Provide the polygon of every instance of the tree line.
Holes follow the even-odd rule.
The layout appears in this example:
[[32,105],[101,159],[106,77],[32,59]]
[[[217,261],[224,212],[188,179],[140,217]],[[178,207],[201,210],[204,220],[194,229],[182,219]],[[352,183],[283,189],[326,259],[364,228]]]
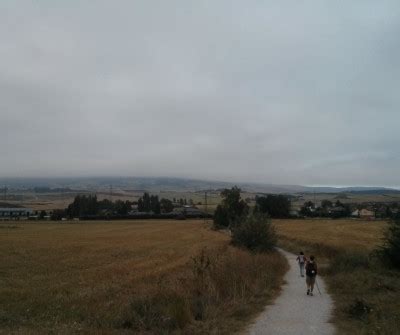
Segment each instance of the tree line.
[[158,196],[156,195],[149,195],[148,193],[144,193],[144,194],[138,201],[138,211],[141,212],[153,212],[154,214],[167,213],[171,213],[173,210],[174,206],[172,201],[163,197],[160,201]]
[[[117,200],[113,202],[108,199],[98,200],[97,195],[77,195],[71,204],[69,204],[67,208],[63,210],[54,210],[51,218],[54,220],[60,220],[65,217],[69,218],[82,217],[86,217],[102,215],[115,216],[124,216],[129,214],[132,210],[132,206],[137,206],[137,212],[158,214],[165,213],[171,213],[174,208],[174,203],[169,199],[163,198],[159,199],[158,195],[151,195],[146,192],[139,198],[137,202],[133,201],[128,201]],[[186,199],[180,199],[178,203],[183,203],[187,202]]]
[[[222,199],[221,204],[218,205],[214,214],[214,222],[216,226],[227,227],[234,225],[236,220],[238,220],[250,213],[250,208],[245,200],[241,199],[240,195],[241,191],[239,187],[234,187],[231,189],[226,189],[221,192]],[[272,218],[288,218],[290,215],[290,201],[288,197],[283,195],[268,195],[264,196],[256,196],[255,201],[257,201],[253,212],[267,215]]]

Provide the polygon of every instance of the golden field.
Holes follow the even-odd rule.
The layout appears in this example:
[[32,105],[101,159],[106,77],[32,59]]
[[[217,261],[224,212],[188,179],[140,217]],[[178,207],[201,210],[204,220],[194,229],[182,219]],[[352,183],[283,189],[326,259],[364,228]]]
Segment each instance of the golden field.
[[342,219],[338,220],[326,219],[299,219],[297,220],[272,220],[279,234],[283,237],[293,240],[297,240],[314,244],[322,244],[329,247],[347,250],[348,251],[371,251],[382,243],[383,234],[388,222],[379,220],[371,221],[356,219]]
[[30,223],[7,222],[0,225],[0,333],[33,334],[53,333],[62,334],[82,333],[86,334],[159,333],[206,334],[212,332],[227,334],[234,330],[239,329],[274,296],[279,289],[286,267],[285,260],[278,254],[255,255],[229,246],[229,236],[225,233],[213,231],[201,220],[138,220],[134,221],[55,223],[40,222]]

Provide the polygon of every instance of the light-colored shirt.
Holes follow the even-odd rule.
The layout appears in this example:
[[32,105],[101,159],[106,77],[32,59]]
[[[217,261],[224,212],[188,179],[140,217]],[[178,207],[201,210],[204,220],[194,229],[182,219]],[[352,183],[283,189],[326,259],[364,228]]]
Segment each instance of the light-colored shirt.
[[298,262],[301,263],[305,263],[305,256],[303,255],[299,255],[297,258]]

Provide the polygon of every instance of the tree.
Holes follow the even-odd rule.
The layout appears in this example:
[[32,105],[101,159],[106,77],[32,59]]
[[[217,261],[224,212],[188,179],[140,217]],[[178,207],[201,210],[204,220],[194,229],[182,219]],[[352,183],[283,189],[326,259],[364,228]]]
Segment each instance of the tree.
[[138,200],[138,211],[140,212],[144,212],[144,207],[143,200],[144,199],[140,198]]
[[313,216],[313,211],[315,208],[314,202],[308,201],[304,203],[300,210],[300,214],[301,214],[305,216]]
[[108,199],[103,199],[103,200],[98,202],[98,207],[99,211],[108,211],[113,212],[114,208],[114,203]]
[[117,200],[115,203],[114,208],[115,213],[119,215],[127,215],[128,213],[131,209],[131,203],[128,201]]
[[143,210],[144,212],[148,212],[151,211],[151,201],[150,196],[146,191],[143,196]]
[[256,212],[244,218],[245,220],[233,228],[232,235],[232,242],[234,245],[246,248],[252,251],[259,252],[271,251],[275,247],[277,240],[277,236],[275,230],[266,214]]
[[151,197],[146,191],[140,199],[139,197],[138,204],[138,211],[141,212],[150,212],[152,209]]
[[73,203],[68,206],[67,211],[67,215],[70,217],[77,217],[91,215],[97,215],[99,210],[98,202],[97,200],[97,196],[89,195],[88,196],[84,195],[79,195],[74,198],[74,199]]
[[327,200],[322,200],[321,205],[321,207],[325,209],[329,208],[333,206],[333,203],[331,201]]
[[55,220],[58,221],[62,219],[62,218],[66,216],[65,210],[60,209],[56,209],[54,210],[53,211],[51,216],[51,220]]
[[260,197],[256,197],[256,211],[267,214],[274,218],[282,218],[289,217],[290,213],[290,208],[291,204],[287,196],[281,195],[267,195],[266,197],[264,196]]
[[46,211],[44,210],[43,209],[40,213],[39,218],[42,219],[47,215]]
[[174,207],[172,201],[168,199],[163,198],[160,200],[160,204],[161,210],[163,213],[168,213],[172,212]]
[[335,204],[335,207],[344,207],[344,205],[339,201],[341,200],[337,200]]
[[392,221],[387,229],[385,233],[385,240],[384,244],[379,251],[379,253],[384,261],[399,269],[400,269],[400,219],[395,219],[397,220]]
[[245,201],[240,197],[241,189],[235,186],[231,189],[226,189],[221,192],[222,199],[221,204],[217,206],[216,213],[218,215],[214,215],[214,223],[215,227],[229,227],[235,224],[235,222],[246,215],[247,215],[249,208]]
[[218,205],[215,211],[214,216],[214,226],[217,227],[228,227],[230,222],[229,223],[228,211],[226,208],[220,205]]
[[156,214],[160,214],[161,210],[160,203],[158,197],[159,196],[153,195],[151,196],[150,197],[150,210],[154,212]]

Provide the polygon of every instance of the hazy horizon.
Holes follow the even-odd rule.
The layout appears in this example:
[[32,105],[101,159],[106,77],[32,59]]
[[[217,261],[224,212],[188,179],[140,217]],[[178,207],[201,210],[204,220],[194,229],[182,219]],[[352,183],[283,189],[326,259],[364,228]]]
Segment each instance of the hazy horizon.
[[400,30],[400,3],[396,1],[317,2],[313,1],[245,2],[145,1],[50,2],[40,0],[24,2],[2,1],[0,5],[0,136],[0,178],[79,176],[165,176],[222,181],[284,185],[372,185],[397,188],[400,163],[398,126],[400,122],[400,45],[398,41]]
[[[261,182],[256,182],[245,180],[222,180],[202,178],[198,177],[188,178],[176,176],[166,176],[168,175],[153,176],[113,175],[82,175],[74,176],[64,176],[42,177],[35,176],[15,177],[0,177],[0,190],[2,186],[8,186],[4,182],[8,180],[17,180],[21,181],[26,180],[46,180],[50,181],[54,180],[67,180],[110,179],[130,179],[128,178],[136,179],[172,179],[205,182],[216,183],[243,184],[265,185],[274,186],[298,186],[312,188],[387,188],[400,190],[400,186],[365,185],[359,185],[355,184],[345,185],[320,184],[316,185],[310,184],[293,184]],[[40,187],[40,184],[36,185]]]

